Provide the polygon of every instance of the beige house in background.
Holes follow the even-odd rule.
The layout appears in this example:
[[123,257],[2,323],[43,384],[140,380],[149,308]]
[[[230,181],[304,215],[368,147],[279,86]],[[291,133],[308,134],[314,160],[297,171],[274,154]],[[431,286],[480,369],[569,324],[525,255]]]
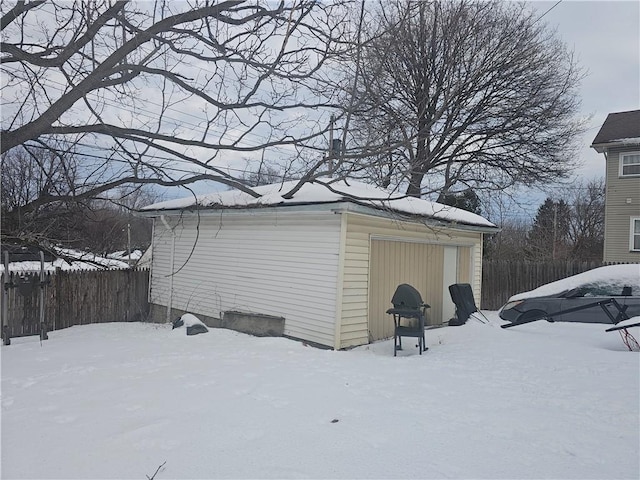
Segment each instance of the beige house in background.
[[159,203],[145,208],[142,214],[154,218],[153,249],[149,299],[158,321],[168,312],[173,316],[185,311],[195,314],[215,327],[226,312],[244,312],[268,316],[284,317],[284,335],[336,349],[346,348],[393,336],[393,320],[386,313],[395,290],[400,283],[412,284],[431,307],[427,314],[427,324],[437,325],[447,322],[455,313],[447,286],[456,283],[472,284],[476,304],[480,305],[482,270],[482,234],[495,232],[499,229],[483,217],[455,208],[424,200],[396,195],[356,182],[343,182],[326,185],[307,183],[290,199],[281,197],[293,186],[288,184],[256,187],[261,196],[256,198],[239,191],[218,192],[200,197]]
[[640,110],[609,114],[591,145],[598,153],[604,153],[606,162],[605,236],[603,262],[640,262]]

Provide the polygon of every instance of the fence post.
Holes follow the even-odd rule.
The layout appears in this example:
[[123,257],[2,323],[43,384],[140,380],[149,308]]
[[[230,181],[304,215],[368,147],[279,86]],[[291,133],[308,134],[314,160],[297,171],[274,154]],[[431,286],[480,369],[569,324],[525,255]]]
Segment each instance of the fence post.
[[2,288],[3,289],[2,296],[3,300],[2,305],[2,337],[4,345],[10,345],[10,336],[8,312],[9,292],[9,287],[11,280],[9,269],[8,251],[4,251],[4,266]]
[[60,267],[56,268],[55,279],[55,322],[53,327],[54,331],[55,329],[62,324],[61,319],[61,302],[62,290],[61,285],[62,281],[61,274],[62,271]]
[[136,298],[137,274],[133,267],[131,265],[127,271],[127,307],[126,314],[127,322],[132,321],[135,315],[135,311],[132,305],[132,301]]

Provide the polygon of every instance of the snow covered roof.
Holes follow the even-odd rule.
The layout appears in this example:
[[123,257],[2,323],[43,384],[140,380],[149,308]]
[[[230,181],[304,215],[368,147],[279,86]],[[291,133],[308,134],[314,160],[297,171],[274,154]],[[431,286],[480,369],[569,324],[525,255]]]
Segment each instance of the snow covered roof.
[[140,249],[135,249],[130,252],[126,250],[113,252],[106,255],[106,259],[111,259],[118,260],[124,262],[128,262],[129,260],[133,261],[137,261],[142,257],[143,253]]
[[635,110],[626,112],[610,113],[607,117],[601,128],[592,143],[592,147],[601,154],[608,145],[612,144],[617,145],[640,145],[640,110]]
[[[58,247],[53,246],[50,250],[60,257],[50,260],[44,262],[44,272],[54,272],[58,269],[65,270],[92,270],[115,269],[126,269],[130,266],[125,262],[114,259],[106,258],[90,253],[77,250]],[[39,272],[41,267],[40,261],[32,260],[26,261],[15,261],[9,262],[9,272],[27,273]],[[4,272],[4,265],[0,265],[0,272]]]
[[252,190],[260,196],[256,198],[242,191],[234,190],[212,193],[156,203],[143,208],[143,212],[156,212],[197,208],[248,208],[322,204],[340,202],[350,202],[380,210],[434,219],[454,223],[493,228],[497,228],[496,225],[479,215],[454,207],[389,191],[359,182],[342,180],[333,182],[327,179],[305,183],[290,199],[282,196],[291,191],[298,182],[291,181],[256,187]]

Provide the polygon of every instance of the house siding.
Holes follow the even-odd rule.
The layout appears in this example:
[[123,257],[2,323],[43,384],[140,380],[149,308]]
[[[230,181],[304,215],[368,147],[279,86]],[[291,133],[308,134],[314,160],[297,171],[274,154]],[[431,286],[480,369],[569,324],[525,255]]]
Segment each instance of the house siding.
[[630,252],[630,218],[640,216],[640,177],[620,177],[619,165],[620,159],[620,153],[640,150],[640,146],[633,147],[609,149],[607,154],[606,169],[605,233],[604,250],[604,262],[640,262],[640,252]]
[[[344,254],[343,291],[341,303],[340,348],[368,343],[370,339],[369,328],[369,294],[372,282],[381,280],[370,278],[371,244],[373,240],[408,242],[413,242],[437,245],[455,245],[469,248],[469,266],[462,268],[463,274],[469,275],[474,293],[476,304],[480,305],[482,256],[482,234],[449,228],[434,228],[417,223],[372,217],[349,213],[347,216]],[[441,296],[432,303],[432,315],[441,310]],[[390,303],[391,296],[383,301]],[[442,295],[442,286],[437,290]],[[427,297],[427,292],[421,292]]]
[[471,272],[473,268],[472,261],[472,247],[460,247],[458,250],[458,262],[457,283],[465,283],[472,284]]
[[154,249],[150,301],[155,304],[167,306],[170,294],[170,274],[173,270],[173,308],[220,319],[223,311],[233,310],[285,317],[285,335],[329,346],[334,347],[340,231],[340,216],[332,213],[237,213],[225,211],[221,214],[188,215],[167,217],[176,235],[173,269],[170,264],[172,239],[172,233],[156,218],[154,228]]

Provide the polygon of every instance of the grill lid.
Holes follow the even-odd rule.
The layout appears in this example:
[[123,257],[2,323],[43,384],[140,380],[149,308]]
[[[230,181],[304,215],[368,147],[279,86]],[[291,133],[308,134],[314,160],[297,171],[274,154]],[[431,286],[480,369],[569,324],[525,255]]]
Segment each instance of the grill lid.
[[394,306],[394,309],[403,310],[418,310],[423,306],[423,302],[420,293],[412,286],[408,284],[400,284],[397,288],[392,298],[391,302]]

